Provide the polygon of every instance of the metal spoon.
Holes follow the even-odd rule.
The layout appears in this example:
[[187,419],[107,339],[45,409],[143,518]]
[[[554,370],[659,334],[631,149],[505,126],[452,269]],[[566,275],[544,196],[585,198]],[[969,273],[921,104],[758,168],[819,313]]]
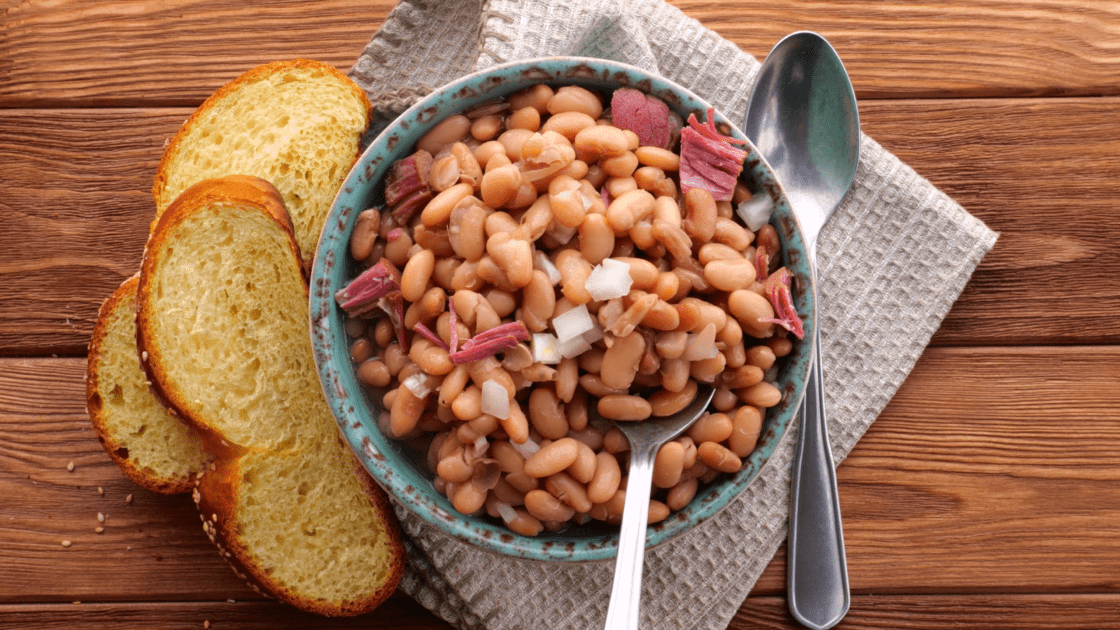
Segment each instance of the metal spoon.
[[[671,416],[634,422],[613,422],[628,439],[630,446],[630,462],[611,597],[604,627],[608,630],[637,630],[650,494],[655,456],[662,445],[686,431],[707,408],[714,396],[714,388],[701,383],[692,402],[684,409]],[[597,411],[597,404],[589,404],[589,413],[592,418],[601,418]]]
[[[811,32],[796,32],[778,42],[762,64],[758,80],[750,97],[744,130],[773,168],[786,191],[804,234],[814,266],[816,236],[854,180],[859,153],[859,121],[854,92],[847,74],[835,50],[822,36]],[[822,630],[836,625],[849,609],[850,597],[836,479],[825,414],[818,325],[814,333],[814,359],[802,408],[802,421],[793,463],[788,548],[788,598],[791,614],[806,627]]]

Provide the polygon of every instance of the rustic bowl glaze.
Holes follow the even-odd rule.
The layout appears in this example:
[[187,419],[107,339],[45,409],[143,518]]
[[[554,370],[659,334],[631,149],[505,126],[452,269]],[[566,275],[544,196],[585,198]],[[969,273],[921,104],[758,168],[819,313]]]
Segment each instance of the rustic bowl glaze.
[[[438,121],[483,101],[507,95],[536,83],[581,85],[606,94],[619,87],[634,87],[662,99],[686,121],[690,112],[705,121],[708,104],[683,87],[632,66],[599,59],[568,57],[553,57],[506,64],[463,77],[433,92],[380,131],[353,167],[336,198],[321,237],[311,276],[310,309],[312,343],[320,381],[341,432],[370,474],[404,507],[444,533],[482,549],[513,557],[553,561],[587,561],[613,558],[617,547],[617,528],[595,523],[532,537],[519,536],[486,517],[465,516],[455,511],[448,500],[433,488],[423,453],[415,453],[379,432],[376,419],[382,410],[380,398],[367,395],[348,356],[348,340],[343,328],[344,316],[333,295],[360,271],[349,257],[348,241],[358,214],[365,208],[384,204],[381,181],[391,163],[411,153],[415,142]],[[647,547],[663,543],[707,521],[757,478],[793,419],[803,395],[813,344],[795,343],[793,352],[783,362],[778,382],[783,394],[782,403],[768,411],[757,446],[739,473],[723,477],[700,490],[691,505],[648,529]],[[776,208],[771,221],[783,242],[786,263],[796,277],[795,305],[805,322],[807,340],[817,324],[812,276],[799,226],[777,178],[753,145],[748,144],[742,179],[754,190],[770,195]],[[717,112],[715,121],[724,134],[744,139],[742,132]]]

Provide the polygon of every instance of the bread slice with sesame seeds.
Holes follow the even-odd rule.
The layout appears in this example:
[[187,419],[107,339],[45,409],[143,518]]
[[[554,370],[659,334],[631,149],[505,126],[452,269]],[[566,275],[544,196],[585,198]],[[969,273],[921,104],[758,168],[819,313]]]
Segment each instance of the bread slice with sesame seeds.
[[87,408],[91,422],[100,442],[125,475],[144,488],[160,493],[171,494],[188,492],[194,487],[197,475],[207,468],[212,458],[196,434],[172,415],[151,392],[137,354],[135,323],[136,290],[139,281],[137,274],[123,282],[101,307],[89,346],[86,385]]
[[307,286],[296,243],[279,192],[265,180],[248,176],[232,176],[200,182],[183,192],[161,216],[145,250],[137,294],[137,340],[143,366],[163,400],[188,422],[217,457],[195,487],[195,497],[206,531],[235,570],[253,586],[283,602],[324,615],[353,615],[371,611],[394,591],[403,572],[404,555],[400,529],[387,498],[343,442],[318,380],[311,347]]
[[308,270],[323,226],[336,193],[359,155],[361,138],[369,126],[372,107],[364,91],[331,65],[307,59],[270,62],[249,70],[215,92],[192,115],[169,142],[160,161],[153,186],[157,220],[177,196],[197,181],[232,174],[254,175],[269,181],[279,190],[293,221],[296,239],[304,256],[303,263]]

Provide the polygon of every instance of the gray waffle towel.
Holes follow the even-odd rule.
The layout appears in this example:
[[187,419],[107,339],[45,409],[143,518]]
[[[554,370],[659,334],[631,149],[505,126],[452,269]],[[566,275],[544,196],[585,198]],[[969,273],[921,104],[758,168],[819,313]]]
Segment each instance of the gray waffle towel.
[[[835,460],[840,463],[895,393],[997,235],[874,141],[864,135],[855,186],[820,234],[818,246],[819,293],[827,403]],[[635,65],[689,87],[735,121],[742,121],[759,61],[661,0],[550,0],[403,0],[392,12],[353,67],[350,75],[368,91],[380,120],[389,120],[426,93],[464,74],[509,61],[549,55],[576,55],[606,58]],[[460,629],[519,630],[524,628],[579,629],[602,627],[609,598],[614,561],[580,564],[524,562],[478,551],[433,529],[397,506],[408,540],[409,566],[400,588],[439,616]],[[713,520],[646,555],[641,627],[649,629],[725,628],[785,538],[791,456],[795,429],[791,429],[756,482]]]

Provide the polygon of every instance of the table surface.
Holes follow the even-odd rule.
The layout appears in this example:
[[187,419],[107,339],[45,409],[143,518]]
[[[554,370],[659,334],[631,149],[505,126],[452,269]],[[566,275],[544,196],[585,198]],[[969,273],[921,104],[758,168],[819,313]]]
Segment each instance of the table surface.
[[[673,1],[685,12],[761,59],[781,36],[798,29],[817,30],[836,46],[853,78],[864,130],[1001,234],[898,393],[838,471],[853,598],[842,628],[1120,628],[1120,260],[1115,247],[1120,231],[1120,2],[1059,0],[786,0]],[[16,628],[218,628],[448,628],[424,609],[399,593],[371,615],[345,620],[319,619],[262,599],[236,578],[204,535],[189,496],[164,497],[135,487],[112,464],[88,424],[84,403],[85,353],[98,307],[118,284],[137,270],[153,207],[150,185],[165,142],[198,104],[218,87],[257,63],[297,57],[316,58],[347,70],[395,3],[388,0],[117,2],[6,0],[0,26],[0,497],[0,628]],[[785,550],[777,555],[731,623],[730,628],[797,628],[785,605]],[[98,512],[106,515],[103,534],[95,534]]]

